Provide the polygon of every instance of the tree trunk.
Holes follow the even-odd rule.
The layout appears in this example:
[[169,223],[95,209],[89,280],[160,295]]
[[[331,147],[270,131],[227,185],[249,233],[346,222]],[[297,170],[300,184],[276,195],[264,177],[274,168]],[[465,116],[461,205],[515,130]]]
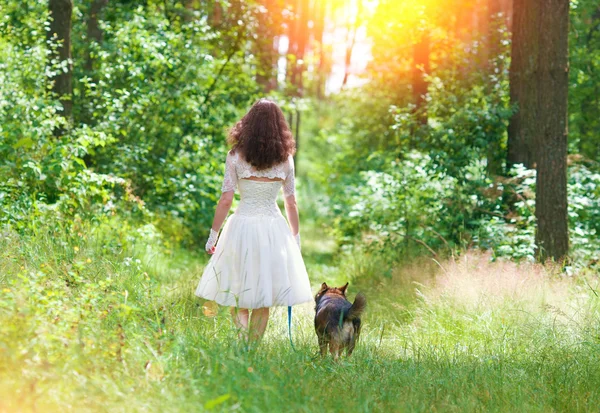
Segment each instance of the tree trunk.
[[477,0],[463,0],[461,7],[457,10],[454,31],[455,37],[465,44],[472,42],[472,41],[475,36],[475,32],[477,28],[474,24],[474,16],[476,13],[476,4]]
[[430,65],[429,61],[430,55],[430,37],[428,31],[423,31],[419,40],[414,46],[413,65],[413,82],[412,84],[416,110],[418,114],[420,123],[425,125],[427,122],[427,114],[425,106],[426,101],[425,100],[428,89],[428,83],[425,76],[428,75],[430,70]]
[[[103,38],[103,33],[99,25],[99,17],[104,7],[108,4],[108,0],[94,0],[91,4],[87,21],[87,30],[88,42],[89,44],[93,41],[101,45]],[[89,71],[93,69],[93,59],[90,45],[88,49],[86,58],[85,69]]]
[[350,72],[351,63],[353,50],[356,42],[356,38],[362,14],[362,1],[360,0],[357,3],[357,9],[355,19],[352,28],[348,28],[347,38],[346,41],[347,45],[345,57],[345,71],[343,80],[342,84],[342,88],[346,86]]
[[513,25],[513,0],[500,0],[501,5],[500,6],[504,16],[508,31],[512,31]]
[[300,0],[297,0],[295,5],[293,7],[293,13],[288,13],[287,26],[287,30],[288,46],[286,56],[286,67],[285,76],[286,86],[294,87],[295,81],[295,71],[297,51],[297,41],[299,24],[299,10]]
[[488,67],[491,67],[490,62],[497,58],[500,50],[501,38],[500,30],[505,17],[501,17],[502,9],[501,0],[488,0],[487,9],[487,18],[486,43],[484,47],[486,50]]
[[223,22],[223,10],[221,5],[219,1],[215,1],[213,5],[212,11],[209,19],[211,27],[215,29],[219,28]]
[[318,41],[319,57],[316,80],[316,95],[319,100],[323,98],[325,94],[325,87],[327,74],[326,71],[326,61],[324,45],[325,21],[327,12],[326,3],[324,0],[316,3],[316,12],[314,31],[314,38],[317,43]]
[[258,24],[257,31],[257,38],[254,45],[256,51],[257,61],[257,76],[256,74],[257,83],[262,86],[264,92],[267,93],[277,88],[277,52],[274,45],[276,36],[280,34],[278,30],[279,21],[278,16],[282,12],[276,8],[277,2],[273,0],[260,0],[259,3],[264,9],[259,11],[257,17]]
[[296,32],[294,37],[296,42],[295,55],[295,63],[292,72],[292,83],[294,87],[294,93],[299,96],[303,96],[303,75],[305,70],[306,64],[304,60],[309,33],[308,23],[309,19],[309,0],[297,0],[297,18],[295,28]]
[[183,0],[184,13],[183,14],[183,20],[187,23],[188,23],[194,20],[197,8],[200,4],[201,3],[196,0]]
[[[53,92],[57,94],[63,107],[61,113],[65,118],[70,118],[72,113],[72,73],[71,48],[71,23],[73,7],[73,0],[49,0],[50,24],[50,29],[48,33],[48,39],[57,44],[56,48],[52,47],[51,60],[59,62],[66,62],[66,70],[62,70],[50,77]],[[62,131],[56,131],[57,135]]]
[[[501,0],[487,0],[487,8],[485,8],[486,15],[480,20],[487,22],[481,26],[481,32],[484,37],[483,49],[481,54],[485,70],[490,75],[494,75],[497,65],[498,56],[501,49],[501,34],[500,30],[503,24],[503,19],[501,19]],[[487,148],[487,172],[489,176],[500,175],[503,173],[503,162],[506,156],[502,148],[500,136],[496,133],[489,134],[489,140]],[[487,87],[487,93],[492,94],[494,85],[490,83]]]
[[536,186],[536,209],[537,227],[536,236],[537,254],[540,261],[551,259],[561,261],[568,255],[567,176],[567,108],[568,86],[568,48],[569,0],[538,0],[540,28],[551,28],[551,30],[538,30],[539,46],[539,74],[537,78],[538,108],[535,127],[534,141],[536,150],[537,171]]
[[546,32],[540,25],[539,5],[541,0],[515,0],[513,28],[511,50],[511,61],[509,75],[511,104],[516,106],[516,111],[510,121],[508,129],[507,168],[520,163],[529,168],[534,166],[535,158],[533,136],[536,132],[537,106],[538,95],[536,86],[539,74],[538,65],[539,46],[538,42],[540,32]]

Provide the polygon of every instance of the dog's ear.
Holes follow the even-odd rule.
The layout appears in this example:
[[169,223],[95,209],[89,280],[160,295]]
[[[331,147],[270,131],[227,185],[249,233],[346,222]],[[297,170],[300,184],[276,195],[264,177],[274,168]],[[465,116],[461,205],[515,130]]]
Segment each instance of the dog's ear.
[[321,291],[325,291],[329,289],[329,288],[325,282],[323,283],[322,284],[320,290]]
[[347,288],[349,283],[348,282],[343,286],[338,289],[345,295]]

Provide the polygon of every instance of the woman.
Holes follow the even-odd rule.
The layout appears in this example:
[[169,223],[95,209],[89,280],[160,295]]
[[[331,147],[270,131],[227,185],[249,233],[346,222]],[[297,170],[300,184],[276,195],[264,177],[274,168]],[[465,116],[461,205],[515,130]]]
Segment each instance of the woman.
[[[196,295],[225,306],[230,306],[234,323],[241,332],[249,333],[249,340],[258,341],[263,335],[268,322],[270,306],[289,306],[313,300],[310,285],[300,250],[299,219],[295,196],[294,162],[295,142],[281,110],[274,102],[261,98],[232,129],[228,141],[233,146],[227,156],[221,196],[217,206],[211,231],[206,246],[206,251],[212,255],[196,291]],[[228,218],[218,242],[219,231],[229,212],[236,188],[240,194],[240,203],[235,213]],[[286,214],[289,222],[288,226],[276,203],[277,196],[283,186]]]

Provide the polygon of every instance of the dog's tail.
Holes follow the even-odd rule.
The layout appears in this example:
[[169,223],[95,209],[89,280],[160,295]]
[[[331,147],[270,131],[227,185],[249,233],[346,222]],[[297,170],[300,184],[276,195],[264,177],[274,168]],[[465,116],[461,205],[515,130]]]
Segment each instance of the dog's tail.
[[367,304],[366,297],[362,293],[358,293],[355,298],[354,302],[350,308],[346,316],[346,319],[351,321],[355,319],[359,318],[365,309]]

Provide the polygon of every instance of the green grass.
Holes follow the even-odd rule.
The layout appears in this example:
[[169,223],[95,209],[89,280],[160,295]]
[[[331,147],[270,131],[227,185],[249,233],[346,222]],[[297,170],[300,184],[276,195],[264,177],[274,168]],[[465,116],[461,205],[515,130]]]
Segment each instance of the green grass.
[[226,308],[213,317],[204,316],[202,301],[192,295],[206,258],[181,252],[168,252],[160,240],[149,241],[147,233],[133,237],[103,228],[66,234],[49,232],[30,237],[5,232],[0,243],[0,412],[33,411],[96,411],[125,412],[242,411],[247,412],[286,411],[596,411],[600,402],[600,349],[599,298],[594,294],[599,280],[586,276],[564,278],[537,266],[489,262],[488,256],[472,253],[436,264],[429,259],[398,266],[391,272],[372,264],[367,253],[338,256],[320,226],[304,227],[304,252],[313,283],[350,281],[351,297],[360,289],[368,296],[369,305],[359,346],[353,357],[337,363],[317,357],[317,347],[312,325],[313,305],[298,306],[294,312],[294,352],[288,342],[285,309],[275,309],[265,339],[259,348],[248,352],[238,343]]

